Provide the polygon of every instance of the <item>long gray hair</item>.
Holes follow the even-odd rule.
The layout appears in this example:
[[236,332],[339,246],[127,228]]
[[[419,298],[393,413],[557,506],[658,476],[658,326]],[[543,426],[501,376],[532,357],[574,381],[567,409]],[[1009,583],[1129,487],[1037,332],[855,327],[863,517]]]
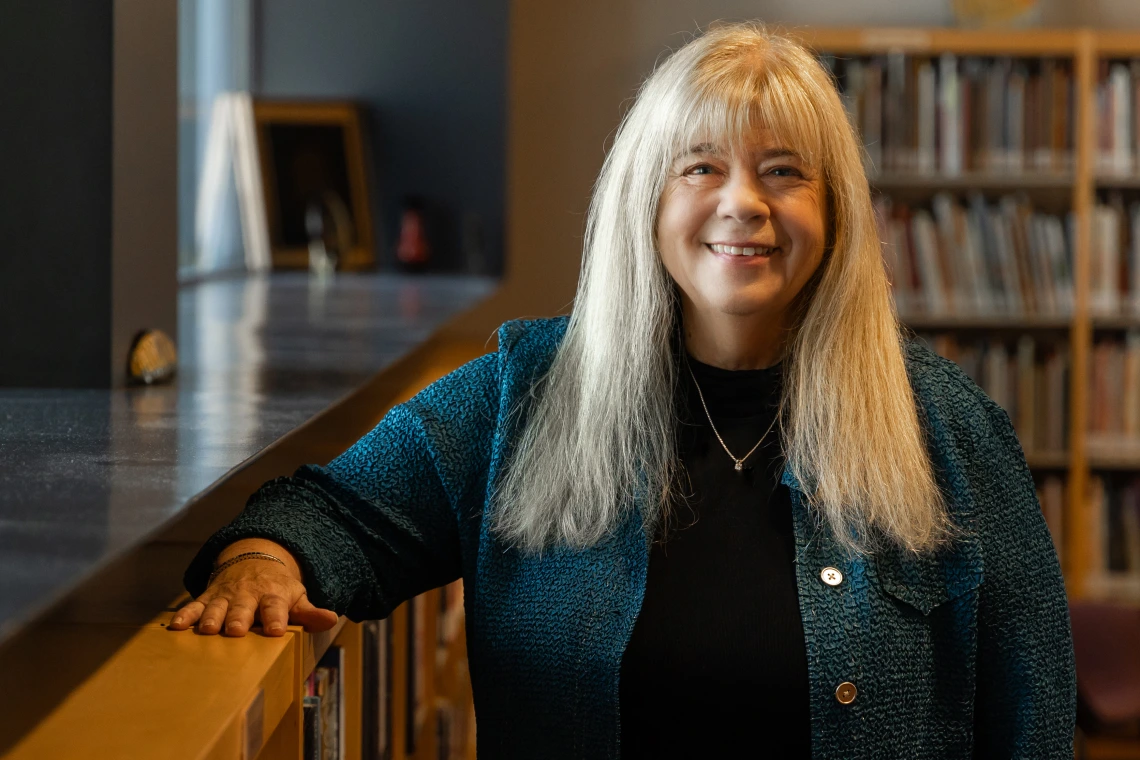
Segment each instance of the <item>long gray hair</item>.
[[537,384],[512,458],[495,492],[493,530],[516,547],[536,551],[553,544],[588,547],[612,531],[640,492],[646,531],[653,531],[676,493],[675,394],[677,380],[676,287],[663,265],[655,240],[656,216],[668,168],[692,143],[719,139],[734,146],[760,124],[822,172],[828,206],[828,243],[823,262],[797,299],[785,352],[781,424],[787,465],[805,488],[809,505],[825,518],[838,542],[856,553],[870,549],[875,532],[914,553],[935,547],[949,535],[945,504],[931,467],[904,363],[902,337],[892,306],[859,142],[828,73],[804,47],[754,21],[716,26],[673,53],[646,80],[620,126],[597,181],[590,204],[578,291],[566,332],[548,372]]

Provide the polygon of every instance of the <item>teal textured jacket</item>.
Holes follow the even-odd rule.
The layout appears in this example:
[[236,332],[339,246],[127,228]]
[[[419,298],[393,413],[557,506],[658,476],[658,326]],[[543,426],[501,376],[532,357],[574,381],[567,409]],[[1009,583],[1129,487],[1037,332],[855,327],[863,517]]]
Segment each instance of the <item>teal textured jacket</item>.
[[[558,548],[535,557],[507,547],[487,530],[488,490],[504,466],[522,422],[509,412],[550,364],[568,318],[508,321],[499,330],[499,351],[475,359],[389,411],[376,427],[326,467],[310,465],[261,486],[238,517],[210,538],[185,572],[184,585],[195,597],[204,591],[212,562],[223,547],[241,538],[262,537],[281,543],[297,557],[311,601],[357,621],[382,618],[413,595],[463,577],[468,648],[481,758],[620,758],[619,672],[621,659],[639,611],[646,582],[649,542],[635,509],[609,538],[584,550]],[[817,760],[1003,758],[1071,760],[1076,700],[1074,659],[1063,579],[1023,453],[1007,415],[952,363],[911,341],[906,360],[935,467],[964,538],[948,551],[918,559],[893,551],[851,558],[840,551],[825,525],[808,513],[800,484],[785,468],[781,482],[790,489],[797,551],[797,583],[809,665],[813,757]],[[839,584],[825,583],[820,573],[829,566],[842,572]]]

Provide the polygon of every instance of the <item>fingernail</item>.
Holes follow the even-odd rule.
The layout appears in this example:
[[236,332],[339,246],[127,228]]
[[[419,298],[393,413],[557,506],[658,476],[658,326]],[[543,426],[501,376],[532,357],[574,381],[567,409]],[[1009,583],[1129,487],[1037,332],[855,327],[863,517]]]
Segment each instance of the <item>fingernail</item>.
[[174,617],[172,621],[173,624],[181,624],[182,622],[182,618],[180,617]]
[[272,623],[268,628],[268,632],[276,634],[281,632],[282,628],[280,624],[276,623]]

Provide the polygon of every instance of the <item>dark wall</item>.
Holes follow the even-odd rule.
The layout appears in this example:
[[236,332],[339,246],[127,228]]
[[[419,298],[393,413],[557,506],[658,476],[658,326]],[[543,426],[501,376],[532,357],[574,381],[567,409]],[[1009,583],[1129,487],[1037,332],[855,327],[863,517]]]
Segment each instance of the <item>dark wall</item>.
[[367,103],[372,141],[377,246],[384,268],[392,265],[402,198],[412,193],[427,198],[433,226],[433,269],[470,272],[471,263],[465,260],[462,228],[464,215],[478,214],[483,231],[484,272],[502,272],[505,185],[508,0],[434,0],[430,3],[390,0],[268,0],[257,5],[254,86],[257,95],[278,98],[353,98]]
[[98,387],[108,384],[111,310],[112,50],[112,2],[108,0],[27,0],[5,3],[0,24],[0,200],[0,385]]

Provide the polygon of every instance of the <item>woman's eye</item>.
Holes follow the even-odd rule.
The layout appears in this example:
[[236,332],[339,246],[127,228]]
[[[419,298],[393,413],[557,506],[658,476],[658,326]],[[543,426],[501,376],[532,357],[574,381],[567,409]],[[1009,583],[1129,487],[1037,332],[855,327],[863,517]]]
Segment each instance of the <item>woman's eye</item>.
[[708,170],[708,172],[712,172],[714,170],[713,167],[707,164],[700,164],[690,168],[687,173],[690,174],[703,174],[702,170]]
[[795,177],[802,176],[801,172],[793,167],[776,167],[769,171],[777,176],[788,177]]

